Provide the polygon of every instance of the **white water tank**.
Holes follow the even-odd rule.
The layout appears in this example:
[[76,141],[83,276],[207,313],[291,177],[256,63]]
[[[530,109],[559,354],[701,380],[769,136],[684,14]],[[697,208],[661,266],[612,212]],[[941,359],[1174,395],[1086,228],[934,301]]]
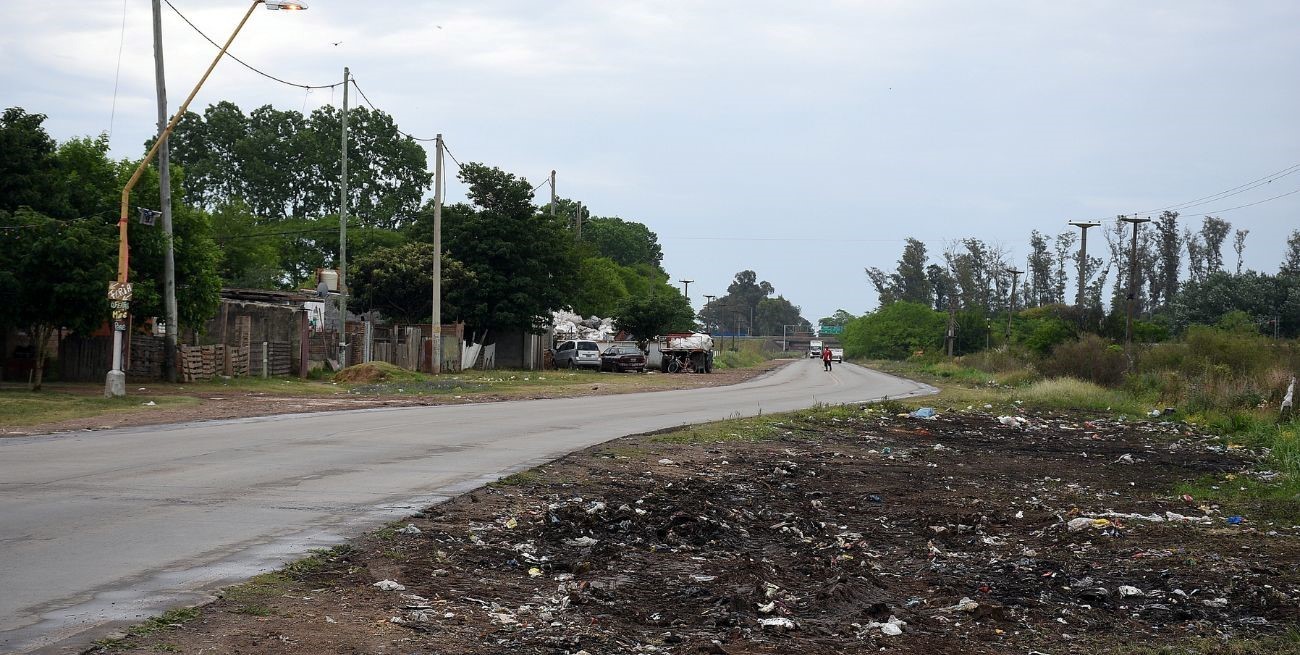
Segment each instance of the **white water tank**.
[[317,269],[317,280],[318,284],[324,282],[328,291],[333,292],[338,292],[338,272],[334,269]]

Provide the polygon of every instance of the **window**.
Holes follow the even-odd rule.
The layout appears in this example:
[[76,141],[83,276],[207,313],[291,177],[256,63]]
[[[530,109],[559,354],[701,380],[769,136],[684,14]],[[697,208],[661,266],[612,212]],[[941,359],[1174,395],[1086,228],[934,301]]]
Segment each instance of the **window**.
[[586,341],[588,342],[579,342],[576,347],[580,350],[591,351],[597,351],[598,349],[597,345],[593,342]]

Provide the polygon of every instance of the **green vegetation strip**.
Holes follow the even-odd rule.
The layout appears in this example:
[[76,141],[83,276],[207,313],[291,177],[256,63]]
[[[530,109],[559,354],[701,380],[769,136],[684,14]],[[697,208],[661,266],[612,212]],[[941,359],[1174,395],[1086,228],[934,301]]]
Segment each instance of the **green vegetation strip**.
[[24,390],[1,390],[0,395],[0,426],[19,427],[112,414],[154,411],[161,408],[198,404],[198,399],[184,396],[132,396],[108,399],[100,397],[47,391],[36,393]]

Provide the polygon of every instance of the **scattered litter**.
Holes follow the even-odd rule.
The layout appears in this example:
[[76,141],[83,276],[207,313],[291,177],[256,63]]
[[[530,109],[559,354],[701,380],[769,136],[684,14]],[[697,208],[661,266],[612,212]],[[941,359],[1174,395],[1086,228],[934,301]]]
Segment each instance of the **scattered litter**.
[[1143,591],[1135,587],[1127,585],[1123,585],[1117,588],[1118,595],[1122,598],[1133,596],[1140,597],[1145,595]]
[[396,530],[397,533],[404,534],[412,535],[417,534],[421,534],[421,530],[413,524],[409,524],[401,529]]
[[924,419],[933,419],[936,417],[937,413],[935,409],[931,407],[922,407],[908,414],[911,418]]
[[155,406],[158,404],[154,401],[151,400],[146,402],[142,403],[143,406]]
[[1235,515],[1233,516],[1227,517],[1227,522],[1232,525],[1237,525],[1242,524],[1244,520],[1242,516]]
[[386,579],[372,584],[372,586],[376,587],[383,591],[404,591],[407,587],[395,581]]
[[579,538],[566,539],[565,543],[569,545],[587,547],[595,545],[600,540],[587,536],[577,537]]
[[764,618],[759,620],[760,625],[765,629],[786,630],[792,630],[796,629],[796,624],[790,619],[783,617],[772,617],[770,618]]

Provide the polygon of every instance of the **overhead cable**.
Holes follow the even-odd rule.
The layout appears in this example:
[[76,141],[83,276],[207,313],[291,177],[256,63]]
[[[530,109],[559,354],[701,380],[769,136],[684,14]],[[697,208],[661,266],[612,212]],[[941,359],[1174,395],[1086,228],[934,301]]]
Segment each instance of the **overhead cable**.
[[[341,82],[322,85],[312,85],[297,83],[285,80],[260,70],[227,51],[226,55],[255,73],[271,80],[290,86],[306,89],[316,89],[333,88],[343,83]],[[170,0],[163,0],[180,18],[196,32],[216,48],[220,49],[222,46],[209,37],[174,6]]]

